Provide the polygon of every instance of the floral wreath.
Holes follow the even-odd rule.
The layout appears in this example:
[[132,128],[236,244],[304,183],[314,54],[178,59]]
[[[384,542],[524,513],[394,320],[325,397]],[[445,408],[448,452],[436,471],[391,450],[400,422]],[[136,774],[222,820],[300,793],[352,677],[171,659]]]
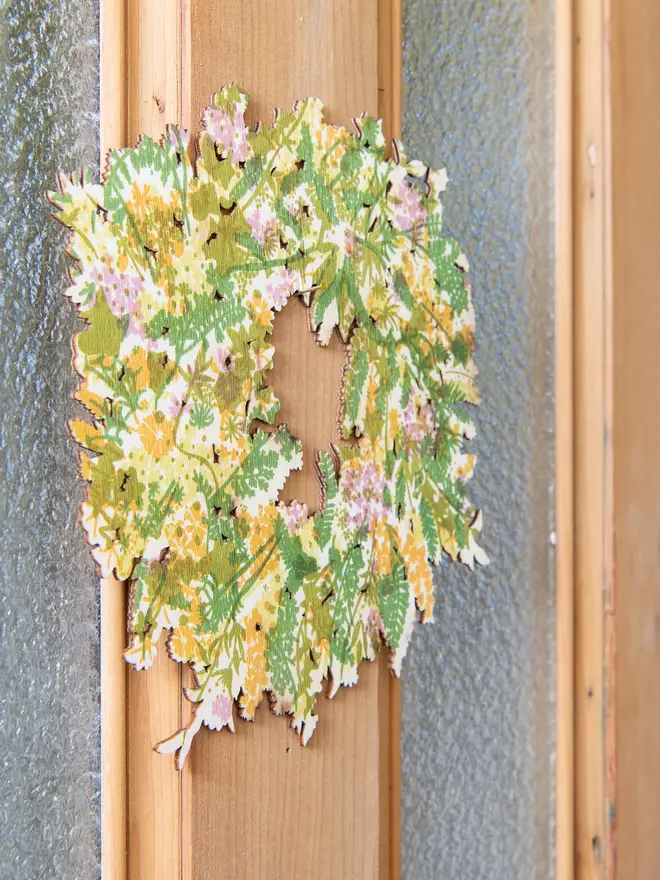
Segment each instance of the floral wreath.
[[[79,517],[101,576],[130,581],[128,662],[140,670],[152,665],[163,629],[170,658],[191,665],[196,685],[184,692],[195,708],[189,725],[155,747],[162,753],[175,753],[180,768],[200,726],[233,728],[234,703],[242,717],[250,720],[267,690],[275,713],[289,713],[305,744],[316,726],[315,703],[326,678],[330,695],[357,682],[359,662],[374,658],[382,639],[388,644],[392,670],[398,675],[415,618],[432,619],[434,595],[431,567],[444,552],[469,566],[489,561],[477,542],[482,518],[465,496],[476,458],[461,449],[475,431],[463,404],[475,404],[474,321],[464,255],[453,240],[440,234],[445,173],[408,160],[395,140],[393,160],[386,160],[381,122],[365,114],[355,121],[355,132],[323,123],[321,102],[308,98],[276,116],[272,127],[246,128],[246,96],[233,84],[217,94],[205,114],[193,165],[186,130],[170,125],[161,143],[143,137],[135,148],[111,151],[103,184],[63,177],[50,197],[58,219],[71,230],[72,283],[66,293],[88,326],[74,337],[74,367],[82,381],[76,396],[93,418],[71,422],[73,437],[82,446],[80,471],[88,486]],[[293,295],[310,307],[310,326],[323,347],[337,328],[347,352],[339,417],[342,437],[356,441],[316,454],[324,504],[312,517],[304,504],[277,501],[289,472],[302,466],[302,446],[283,426],[273,427],[280,404],[266,382],[275,352],[270,340],[276,314]]]

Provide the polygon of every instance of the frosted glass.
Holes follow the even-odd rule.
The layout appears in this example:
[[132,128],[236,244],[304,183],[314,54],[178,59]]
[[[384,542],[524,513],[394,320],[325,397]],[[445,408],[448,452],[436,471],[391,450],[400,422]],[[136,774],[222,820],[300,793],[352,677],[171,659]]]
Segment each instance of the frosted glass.
[[94,878],[100,876],[100,776],[98,628],[98,582],[75,520],[82,487],[76,476],[76,455],[66,433],[66,421],[74,412],[70,338],[75,325],[72,310],[61,294],[65,285],[64,232],[50,217],[43,193],[54,185],[57,170],[98,167],[98,9],[94,0],[36,0],[13,2],[0,2],[0,151],[0,309],[4,335],[0,343],[0,520],[2,527],[0,562],[0,876],[5,880]]
[[404,5],[404,140],[409,154],[447,168],[450,182],[445,197],[445,228],[462,243],[470,259],[478,337],[477,358],[483,402],[477,415],[477,475],[472,483],[472,498],[486,511],[482,542],[493,564],[472,574],[459,565],[442,565],[436,575],[437,622],[416,634],[403,670],[403,859],[405,880],[534,880],[553,876],[554,647],[552,322],[553,310],[553,4],[548,0],[405,0]]

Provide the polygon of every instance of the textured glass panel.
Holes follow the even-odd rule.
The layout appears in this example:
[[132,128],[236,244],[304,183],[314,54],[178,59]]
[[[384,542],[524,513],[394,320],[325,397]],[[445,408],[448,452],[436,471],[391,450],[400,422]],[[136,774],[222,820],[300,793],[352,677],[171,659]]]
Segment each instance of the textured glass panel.
[[484,401],[477,416],[479,462],[471,496],[486,511],[482,542],[493,563],[473,574],[458,565],[442,565],[437,575],[437,621],[413,640],[403,673],[403,859],[405,880],[477,880],[528,880],[552,876],[554,721],[554,599],[552,533],[553,442],[552,438],[553,152],[553,4],[548,0],[405,0],[404,5],[404,138],[408,154],[447,168],[446,229],[462,243],[469,257],[477,318],[479,383]]
[[99,875],[100,767],[97,580],[75,520],[82,490],[76,474],[76,455],[66,433],[66,421],[74,412],[70,339],[74,326],[72,309],[61,294],[65,285],[64,232],[50,217],[43,193],[54,185],[57,170],[98,167],[98,10],[94,0],[8,0],[0,3],[0,52],[3,75],[0,84],[0,135],[3,160],[0,169],[0,304],[4,336],[0,342],[0,495],[2,534],[0,545],[0,876],[5,880],[33,878],[92,878]]

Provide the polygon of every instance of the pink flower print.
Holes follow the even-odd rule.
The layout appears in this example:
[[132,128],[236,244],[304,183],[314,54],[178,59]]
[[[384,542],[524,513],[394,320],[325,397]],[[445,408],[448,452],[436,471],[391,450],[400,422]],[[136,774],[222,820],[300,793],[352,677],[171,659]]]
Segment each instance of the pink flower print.
[[235,359],[228,347],[224,345],[216,343],[215,345],[210,345],[209,354],[211,358],[217,365],[220,372],[225,373],[233,372],[235,368]]
[[225,725],[232,725],[232,716],[233,702],[227,695],[220,694],[213,699],[211,706],[212,721],[218,725],[215,729],[219,729]]
[[186,391],[179,394],[172,394],[167,406],[167,415],[172,419],[176,419],[180,414],[183,415],[191,411],[192,406],[190,402],[186,400]]
[[427,223],[427,213],[422,203],[420,192],[416,186],[408,184],[402,180],[394,196],[394,216],[397,227],[403,231],[415,231]]
[[371,607],[368,612],[365,622],[365,630],[369,636],[375,635],[379,632],[385,633],[382,617],[376,608]]
[[256,210],[246,218],[254,237],[262,247],[264,246],[265,232],[267,221],[260,210]]
[[284,514],[285,522],[291,534],[295,534],[296,530],[307,522],[308,518],[308,508],[307,504],[294,501],[284,507]]
[[371,527],[386,517],[388,510],[384,502],[383,496],[385,485],[385,480],[380,470],[374,462],[360,462],[356,465],[346,467],[342,473],[342,493],[348,507],[348,523],[357,529],[365,523]]
[[167,139],[171,145],[176,150],[182,149],[186,151],[190,140],[190,134],[189,130],[172,125],[167,125]]
[[407,407],[403,413],[403,427],[404,435],[407,441],[413,443],[420,443],[427,437],[433,437],[435,433],[435,411],[431,403],[419,399],[415,400],[411,394]]
[[100,290],[103,294],[113,315],[118,318],[129,315],[129,324],[127,330],[127,335],[138,335],[141,339],[145,337],[139,298],[142,287],[142,280],[139,276],[128,273],[120,272],[106,264],[102,270],[96,269],[93,273],[93,279],[98,285]]
[[232,118],[226,110],[210,107],[204,111],[204,125],[206,130],[216,143],[220,146],[223,157],[230,157],[232,164],[237,165],[247,159],[251,152],[247,136],[247,129],[242,112],[236,112]]
[[362,249],[361,245],[356,239],[355,233],[354,229],[350,228],[345,231],[344,249],[347,257],[358,259],[361,257]]
[[285,305],[288,299],[296,290],[296,274],[292,271],[281,267],[273,272],[266,286],[266,294],[270,307],[278,311]]
[[280,227],[278,221],[273,217],[269,217],[262,210],[258,209],[251,214],[247,219],[250,228],[254,237],[267,254],[271,254],[279,247],[280,241]]

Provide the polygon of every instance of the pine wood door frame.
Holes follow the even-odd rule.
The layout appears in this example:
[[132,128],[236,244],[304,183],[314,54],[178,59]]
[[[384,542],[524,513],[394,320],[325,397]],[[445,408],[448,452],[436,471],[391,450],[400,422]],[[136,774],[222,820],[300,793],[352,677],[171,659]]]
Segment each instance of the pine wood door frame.
[[556,7],[555,58],[556,86],[556,345],[557,685],[557,786],[556,843],[558,880],[613,880],[615,872],[614,802],[615,738],[613,733],[614,683],[613,445],[611,441],[614,409],[613,390],[612,185],[610,46],[610,0],[559,0]]
[[660,6],[647,0],[560,0],[557,5],[557,136],[558,212],[557,317],[558,711],[557,844],[559,880],[645,880],[659,875],[660,843],[657,827],[660,811],[660,552],[660,456],[657,439],[660,427],[660,172],[658,166],[660,71]]
[[[634,44],[645,36],[633,17],[660,28],[644,0],[609,0],[557,0],[555,37],[556,125],[556,355],[557,687],[556,844],[558,880],[604,880],[616,874],[616,796],[630,809],[619,825],[626,865],[651,865],[655,842],[643,841],[643,856],[636,856],[635,815],[658,795],[638,792],[630,780],[641,769],[630,743],[648,743],[649,724],[660,715],[649,657],[637,644],[634,626],[645,612],[660,620],[657,598],[640,583],[639,568],[618,573],[619,607],[614,602],[614,554],[625,559],[631,536],[629,477],[623,446],[648,454],[647,439],[659,421],[653,409],[644,423],[649,434],[636,439],[624,436],[626,408],[636,388],[622,353],[660,379],[658,360],[647,334],[641,337],[647,348],[631,347],[632,328],[623,323],[628,272],[632,272],[637,296],[651,307],[648,274],[634,271],[654,248],[650,231],[639,241],[627,231],[635,220],[634,205],[625,195],[630,187],[652,215],[652,203],[660,203],[660,183],[635,164],[635,156],[649,160],[639,144],[653,128],[638,103],[630,104],[629,79],[651,100],[642,62],[655,71],[660,64],[648,42],[637,60]],[[101,149],[132,143],[140,131],[160,135],[165,121],[195,122],[217,46],[204,32],[202,12],[224,16],[225,36],[248,47],[237,68],[250,71],[250,53],[265,45],[266,59],[255,75],[258,108],[280,86],[288,99],[286,79],[331,94],[340,116],[360,96],[385,118],[390,134],[399,134],[401,123],[401,0],[331,1],[339,23],[331,30],[332,49],[344,54],[349,71],[320,45],[297,45],[276,64],[268,34],[248,27],[253,0],[238,5],[215,0],[101,0]],[[125,594],[119,583],[102,583],[102,827],[104,876],[118,880],[204,876],[192,863],[192,768],[174,777],[167,760],[151,754],[150,744],[179,723],[185,710],[179,696],[181,673],[171,663],[130,679],[121,657],[125,638]],[[399,691],[380,666],[365,685],[377,713],[377,725],[353,714],[354,732],[378,742],[377,795],[377,852],[364,877],[399,878]],[[311,0],[282,0],[279,12],[308,33],[316,10]],[[655,699],[640,707],[641,692],[628,682],[620,684],[621,701],[615,702],[615,671],[622,669],[628,677],[641,668]],[[376,48],[368,69],[355,66],[363,38]],[[346,89],[349,76],[370,82],[373,94]],[[625,755],[627,777],[616,779],[615,745]],[[619,633],[618,660],[614,650],[615,620],[622,609],[627,628]],[[637,525],[654,548],[654,533],[644,518]],[[658,574],[657,561],[644,557],[642,571]],[[219,65],[217,87],[236,59]],[[657,312],[651,312],[652,328],[660,328]],[[623,329],[615,330],[614,315],[621,315]],[[176,833],[158,834],[157,828],[176,829]],[[644,510],[653,509],[647,492]],[[615,11],[613,37],[610,4]],[[624,136],[630,128],[639,140]]]

